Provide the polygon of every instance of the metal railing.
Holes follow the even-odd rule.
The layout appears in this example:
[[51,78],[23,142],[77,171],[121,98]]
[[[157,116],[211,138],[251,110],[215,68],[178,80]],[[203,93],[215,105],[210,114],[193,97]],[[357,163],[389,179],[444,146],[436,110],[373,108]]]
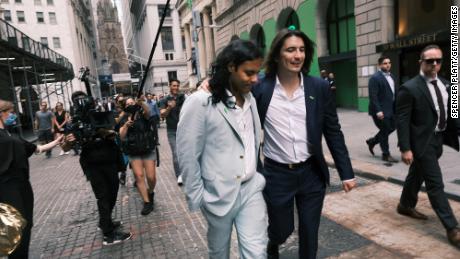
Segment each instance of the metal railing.
[[50,49],[49,47],[41,43],[34,40],[21,31],[16,28],[10,24],[6,21],[0,18],[0,41],[7,43],[11,47],[22,49],[22,50],[39,58],[41,58],[57,64],[71,71],[73,71],[72,65],[67,58]]

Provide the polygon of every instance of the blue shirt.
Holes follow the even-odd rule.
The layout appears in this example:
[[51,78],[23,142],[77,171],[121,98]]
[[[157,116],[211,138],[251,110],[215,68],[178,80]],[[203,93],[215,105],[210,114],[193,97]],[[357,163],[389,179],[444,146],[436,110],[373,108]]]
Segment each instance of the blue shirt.
[[149,106],[150,110],[150,117],[158,116],[157,117],[159,118],[160,117],[160,113],[159,109],[157,105],[157,102],[154,100],[147,100],[147,105]]

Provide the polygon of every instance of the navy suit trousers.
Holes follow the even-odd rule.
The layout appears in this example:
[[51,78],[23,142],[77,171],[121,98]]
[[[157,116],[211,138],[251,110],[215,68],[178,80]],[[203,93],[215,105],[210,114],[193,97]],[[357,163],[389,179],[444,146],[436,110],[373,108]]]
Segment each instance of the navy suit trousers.
[[303,167],[292,169],[271,163],[265,159],[264,168],[264,175],[266,179],[266,186],[263,193],[267,205],[269,220],[268,234],[270,241],[279,244],[283,244],[294,230],[294,200],[297,208],[299,223],[299,258],[316,258],[318,246],[318,233],[320,222],[322,208],[325,195],[326,183],[322,176],[319,168],[311,157]]

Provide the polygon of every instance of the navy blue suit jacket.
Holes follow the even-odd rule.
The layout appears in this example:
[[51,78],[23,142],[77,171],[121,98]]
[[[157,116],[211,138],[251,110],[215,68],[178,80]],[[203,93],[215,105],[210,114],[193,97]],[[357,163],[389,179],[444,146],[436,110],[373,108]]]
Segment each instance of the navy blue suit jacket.
[[[322,136],[324,135],[328,146],[334,160],[341,179],[345,180],[354,178],[354,174],[337,115],[335,106],[332,101],[332,97],[328,81],[315,77],[304,75],[304,83],[306,110],[307,116],[306,123],[307,131],[308,151],[316,161],[326,182],[329,183],[329,171],[322,150]],[[264,127],[264,123],[267,112],[274,90],[276,81],[276,77],[262,77],[259,81],[252,89],[253,96],[255,97],[260,117],[262,127]]]
[[369,92],[369,115],[374,116],[379,112],[383,112],[385,117],[389,118],[394,116],[395,111],[395,96],[397,96],[396,82],[395,78],[391,75],[395,84],[395,95],[392,91],[388,82],[384,76],[381,71],[377,71],[369,80],[368,88]]

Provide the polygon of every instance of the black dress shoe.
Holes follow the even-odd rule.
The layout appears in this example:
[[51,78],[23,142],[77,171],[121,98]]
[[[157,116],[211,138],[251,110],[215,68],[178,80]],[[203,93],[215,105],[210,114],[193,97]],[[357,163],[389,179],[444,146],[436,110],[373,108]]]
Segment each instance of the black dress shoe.
[[394,163],[398,163],[399,161],[391,156],[392,155],[382,155],[382,160],[387,162]]
[[450,243],[459,249],[460,249],[460,229],[458,227],[454,227],[456,228],[447,231],[447,237]]
[[373,150],[374,146],[376,145],[372,143],[371,139],[367,139],[366,142],[366,143],[368,146],[369,152],[374,156],[375,154]]
[[415,219],[426,220],[429,218],[425,215],[412,208],[405,207],[400,204],[398,204],[397,211],[399,214],[407,216]]
[[267,247],[267,259],[279,259],[279,245],[274,243],[275,242],[269,241]]

